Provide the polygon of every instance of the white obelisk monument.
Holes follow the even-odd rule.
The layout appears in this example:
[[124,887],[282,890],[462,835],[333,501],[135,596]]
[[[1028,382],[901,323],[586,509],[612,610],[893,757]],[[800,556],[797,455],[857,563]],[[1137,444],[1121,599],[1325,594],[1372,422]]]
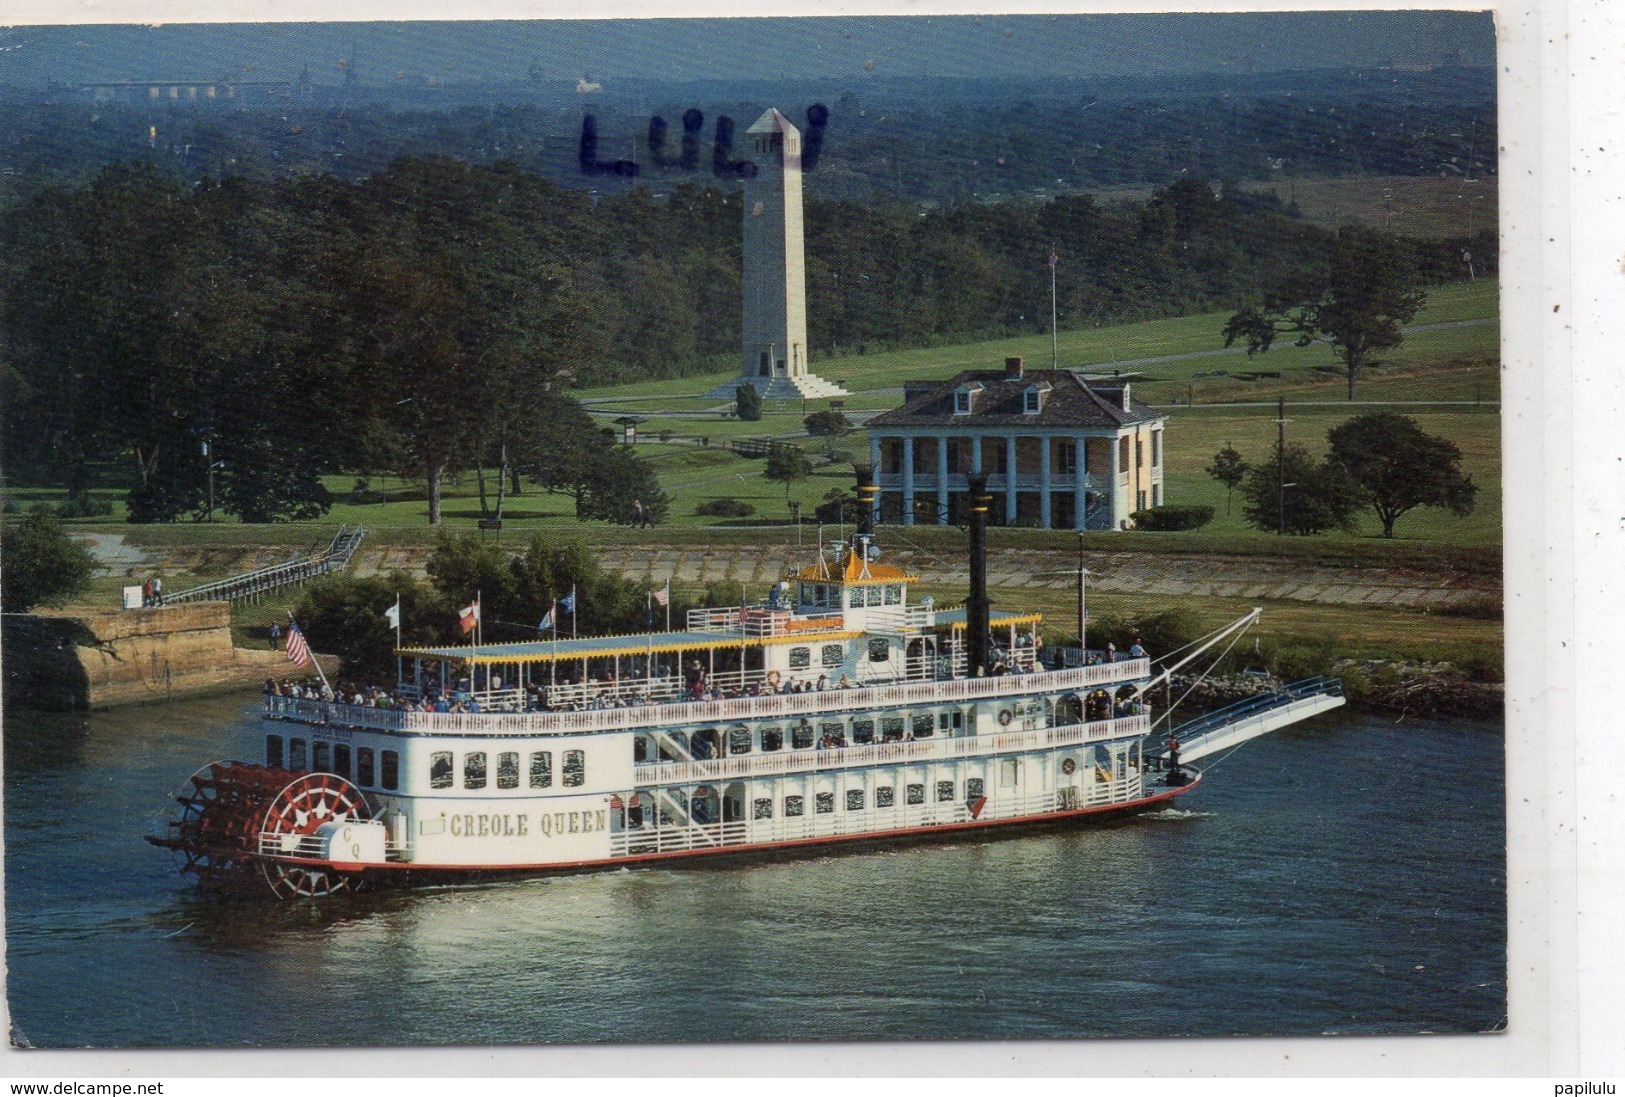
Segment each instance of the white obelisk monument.
[[779,110],[769,109],[747,130],[741,156],[755,166],[755,172],[744,181],[742,362],[740,376],[706,394],[711,399],[732,399],[739,384],[752,384],[765,399],[805,399],[846,395],[846,390],[809,372],[806,324],[804,230],[802,199],[801,134]]

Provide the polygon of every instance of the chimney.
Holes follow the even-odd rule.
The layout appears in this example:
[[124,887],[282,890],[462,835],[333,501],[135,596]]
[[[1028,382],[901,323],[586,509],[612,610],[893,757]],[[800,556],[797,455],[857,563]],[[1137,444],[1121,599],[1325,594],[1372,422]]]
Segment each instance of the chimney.
[[1124,411],[1131,411],[1131,397],[1130,393],[1131,387],[1130,383],[1125,382],[1122,389],[1121,396],[1121,406]]
[[967,604],[966,635],[967,677],[985,676],[990,668],[990,606],[987,588],[987,521],[992,498],[987,491],[987,475],[979,470],[967,475],[970,541],[970,577]]
[[1005,380],[1022,380],[1024,369],[1022,356],[1014,356],[1005,358]]
[[854,544],[874,535],[873,522],[876,495],[878,490],[874,480],[874,465],[867,461],[862,461],[854,464],[853,468],[856,476],[856,492],[859,509],[857,527],[854,537]]

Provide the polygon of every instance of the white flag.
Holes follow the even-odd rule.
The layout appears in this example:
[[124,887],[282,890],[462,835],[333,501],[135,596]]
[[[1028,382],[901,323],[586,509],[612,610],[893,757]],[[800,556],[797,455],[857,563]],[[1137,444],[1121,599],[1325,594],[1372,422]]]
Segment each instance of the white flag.
[[382,614],[389,620],[390,627],[400,629],[400,618],[401,608],[399,596],[394,604]]

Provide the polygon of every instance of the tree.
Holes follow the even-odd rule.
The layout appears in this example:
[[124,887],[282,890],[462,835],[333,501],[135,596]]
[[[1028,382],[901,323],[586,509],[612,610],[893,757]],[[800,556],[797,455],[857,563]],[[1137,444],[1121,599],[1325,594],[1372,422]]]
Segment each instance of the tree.
[[635,525],[640,518],[636,504],[641,503],[645,514],[651,522],[658,524],[664,521],[668,511],[669,501],[649,463],[619,446],[611,446],[602,452],[581,481],[581,493],[577,499],[577,514],[579,518],[605,520],[624,525]]
[[815,508],[815,517],[819,523],[832,525],[837,524],[856,525],[861,521],[862,509],[860,503],[855,493],[841,488],[832,488],[824,494],[824,502]]
[[57,605],[88,589],[96,564],[90,552],[66,533],[56,517],[43,510],[36,510],[18,521],[7,523],[0,537],[0,603],[8,613],[24,613],[38,605]]
[[1382,523],[1384,538],[1391,538],[1396,520],[1415,507],[1437,507],[1460,517],[1472,513],[1478,488],[1461,469],[1461,451],[1449,440],[1426,434],[1412,418],[1387,411],[1354,417],[1327,433],[1331,459],[1361,486]]
[[754,386],[749,384],[742,384],[736,388],[736,406],[738,418],[743,421],[759,421],[762,416],[762,402],[760,394]]
[[1404,325],[1412,321],[1425,300],[1425,292],[1413,284],[1413,261],[1391,236],[1347,225],[1328,244],[1324,267],[1296,273],[1272,286],[1259,304],[1246,306],[1234,313],[1224,328],[1225,347],[1244,339],[1250,355],[1267,352],[1279,334],[1296,335],[1295,346],[1306,347],[1318,342],[1328,344],[1345,368],[1349,400],[1355,399],[1358,371],[1379,364],[1374,355],[1401,345]]
[[1298,535],[1318,534],[1333,528],[1351,528],[1354,513],[1363,502],[1360,488],[1339,465],[1328,460],[1316,461],[1303,446],[1288,444],[1279,459],[1251,468],[1240,488],[1246,504],[1243,514],[1246,520],[1256,528],[1271,532],[1279,530]]
[[785,483],[787,503],[792,485],[796,482],[807,477],[811,472],[811,464],[805,453],[798,447],[780,443],[772,445],[769,450],[763,475],[766,479]]
[[395,651],[396,633],[383,614],[399,596],[401,604],[401,643],[407,647],[428,647],[454,644],[463,640],[457,624],[456,608],[467,603],[450,598],[419,580],[400,574],[362,578],[346,574],[326,575],[305,589],[294,615],[314,650],[340,656],[346,676],[365,682],[382,683],[393,681],[396,673]]
[[814,436],[840,436],[849,433],[853,428],[851,421],[840,412],[832,410],[824,410],[805,416],[804,425],[808,434]]
[[1231,502],[1235,489],[1239,486],[1249,470],[1248,464],[1228,441],[1225,446],[1216,453],[1211,463],[1205,469],[1205,473],[1227,487],[1226,516],[1230,516]]
[[318,461],[278,445],[274,439],[261,437],[243,440],[225,452],[230,454],[219,477],[222,508],[247,523],[262,523],[311,520],[326,514],[331,507],[332,497],[317,475]]

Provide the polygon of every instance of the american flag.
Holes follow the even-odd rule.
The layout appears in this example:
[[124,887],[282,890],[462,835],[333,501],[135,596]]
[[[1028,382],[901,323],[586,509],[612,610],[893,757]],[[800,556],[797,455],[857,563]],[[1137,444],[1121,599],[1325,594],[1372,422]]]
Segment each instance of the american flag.
[[668,605],[670,600],[669,589],[663,588],[652,592],[652,596],[655,604],[664,607]]
[[313,661],[309,646],[304,636],[295,622],[290,622],[285,641],[285,653],[290,661],[296,665],[303,666],[312,665]]
[[1049,264],[1053,270],[1058,266],[1058,254],[1053,247],[1049,259]]

